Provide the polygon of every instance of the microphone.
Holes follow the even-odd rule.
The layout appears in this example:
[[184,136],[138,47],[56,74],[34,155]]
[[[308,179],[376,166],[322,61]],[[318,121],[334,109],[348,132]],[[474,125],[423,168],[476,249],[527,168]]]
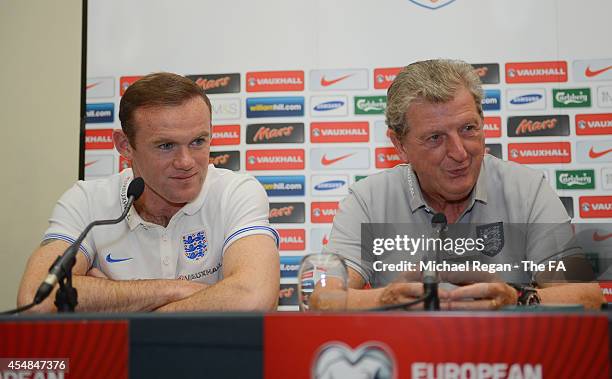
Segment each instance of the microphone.
[[[424,310],[431,310],[435,311],[440,310],[440,303],[438,293],[438,279],[436,271],[427,270],[423,272],[424,303]],[[445,231],[447,224],[446,216],[442,213],[437,213],[432,217],[433,238],[442,242],[439,244],[442,245],[445,237]],[[434,253],[434,263],[436,263],[439,257],[439,249],[435,243],[436,249]]]
[[70,245],[60,257],[59,255],[49,269],[49,274],[39,287],[34,298],[34,304],[39,304],[47,298],[57,283],[63,281],[70,273],[76,261],[75,257],[79,249],[80,245],[88,233],[94,226],[101,225],[108,225],[117,224],[123,220],[127,215],[132,205],[142,194],[144,190],[144,180],[140,177],[133,179],[129,185],[127,191],[128,200],[125,209],[119,218],[111,220],[100,220],[90,223],[79,236],[75,242]]

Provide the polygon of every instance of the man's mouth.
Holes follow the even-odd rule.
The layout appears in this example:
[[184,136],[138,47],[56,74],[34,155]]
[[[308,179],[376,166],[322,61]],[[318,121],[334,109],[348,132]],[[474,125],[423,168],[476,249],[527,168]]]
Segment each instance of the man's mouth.
[[458,177],[466,175],[469,171],[469,166],[465,166],[465,167],[451,170],[447,170],[447,173],[452,177]]
[[198,173],[191,173],[193,174],[185,175],[186,174],[182,175],[172,176],[171,179],[180,180],[186,180],[190,179],[196,175]]

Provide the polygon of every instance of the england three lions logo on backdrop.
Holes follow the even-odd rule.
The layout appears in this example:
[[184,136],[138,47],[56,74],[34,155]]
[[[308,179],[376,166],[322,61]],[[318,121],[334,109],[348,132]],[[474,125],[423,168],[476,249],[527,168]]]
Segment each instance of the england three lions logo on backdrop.
[[315,356],[311,369],[311,377],[318,379],[349,378],[380,379],[396,379],[395,366],[396,368],[395,360],[391,351],[388,347],[378,342],[367,342],[353,349],[344,343],[340,342],[331,342],[321,347]]
[[434,10],[441,8],[455,1],[456,0],[409,0],[412,2],[422,7]]
[[183,242],[184,253],[187,258],[191,260],[198,260],[204,257],[207,251],[208,246],[208,242],[204,230],[184,235],[182,238]]

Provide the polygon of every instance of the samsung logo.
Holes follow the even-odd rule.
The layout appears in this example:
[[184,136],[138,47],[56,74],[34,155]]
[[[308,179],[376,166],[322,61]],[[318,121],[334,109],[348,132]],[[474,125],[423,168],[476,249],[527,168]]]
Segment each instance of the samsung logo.
[[323,182],[316,185],[314,188],[319,191],[324,191],[337,189],[343,187],[346,183],[345,181],[341,180],[331,180],[329,181]]
[[328,102],[324,102],[317,105],[313,108],[316,111],[328,111],[336,109],[343,107],[345,103],[341,101],[326,101]]
[[543,97],[542,95],[538,94],[526,94],[512,99],[510,102],[511,104],[516,105],[528,104],[536,102],[542,99]]

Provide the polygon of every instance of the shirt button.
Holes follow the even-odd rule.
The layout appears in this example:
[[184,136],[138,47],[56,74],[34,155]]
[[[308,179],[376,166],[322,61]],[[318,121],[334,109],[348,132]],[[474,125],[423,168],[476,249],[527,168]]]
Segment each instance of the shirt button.
[[163,234],[162,237],[163,241],[167,241],[168,239],[167,235],[165,234]]
[[167,256],[163,258],[163,264],[165,265],[169,265],[169,259]]

